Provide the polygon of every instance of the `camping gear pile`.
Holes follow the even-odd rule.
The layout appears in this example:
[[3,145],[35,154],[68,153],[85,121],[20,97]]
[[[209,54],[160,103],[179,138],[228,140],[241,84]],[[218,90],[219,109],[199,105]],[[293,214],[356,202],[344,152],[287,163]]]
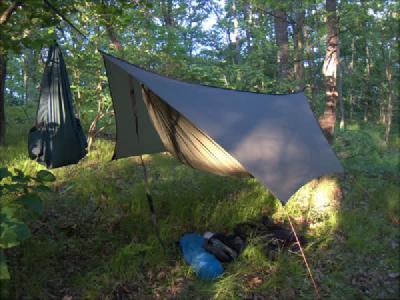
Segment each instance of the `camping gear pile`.
[[205,280],[213,280],[219,277],[224,271],[223,264],[231,262],[238,258],[245,248],[247,239],[257,239],[262,246],[267,257],[271,260],[275,260],[280,253],[285,250],[294,253],[298,253],[300,249],[306,242],[305,237],[299,236],[299,241],[301,245],[298,244],[293,232],[278,224],[271,222],[268,217],[263,216],[260,222],[247,222],[236,225],[232,234],[226,235],[222,233],[218,233],[206,232],[202,235],[195,233],[187,233],[182,236],[179,243],[184,259],[192,268],[198,277]]

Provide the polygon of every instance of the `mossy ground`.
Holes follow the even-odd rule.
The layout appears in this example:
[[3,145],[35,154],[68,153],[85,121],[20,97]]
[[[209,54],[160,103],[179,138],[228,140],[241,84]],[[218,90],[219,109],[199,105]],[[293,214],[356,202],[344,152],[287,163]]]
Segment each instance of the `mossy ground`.
[[[300,190],[284,207],[255,179],[221,177],[198,171],[182,165],[166,154],[146,156],[152,193],[159,219],[161,235],[167,246],[165,254],[156,239],[145,197],[142,172],[138,159],[132,158],[110,161],[113,151],[113,142],[99,139],[95,141],[92,152],[78,164],[54,170],[57,180],[52,186],[52,192],[43,195],[45,211],[38,220],[29,222],[34,237],[15,248],[6,251],[12,279],[1,283],[3,299],[99,299],[313,299],[314,293],[301,257],[293,254],[281,253],[276,261],[269,260],[257,239],[250,240],[245,251],[238,260],[228,265],[222,278],[212,282],[199,281],[183,260],[175,244],[182,234],[189,231],[230,232],[235,224],[268,215],[278,222],[286,222],[289,214],[299,231],[307,237],[308,242],[305,251],[320,289],[323,299],[355,299],[396,298],[399,294],[399,223],[400,217],[398,159],[399,141],[394,141],[389,148],[383,143],[381,129],[353,125],[338,134],[334,147],[346,170],[342,177],[325,177],[311,182]],[[7,148],[1,148],[0,164],[33,174],[43,167],[28,159],[26,148],[27,132],[33,121],[27,117],[21,107],[8,107]],[[28,108],[28,115],[34,114],[34,107]]]

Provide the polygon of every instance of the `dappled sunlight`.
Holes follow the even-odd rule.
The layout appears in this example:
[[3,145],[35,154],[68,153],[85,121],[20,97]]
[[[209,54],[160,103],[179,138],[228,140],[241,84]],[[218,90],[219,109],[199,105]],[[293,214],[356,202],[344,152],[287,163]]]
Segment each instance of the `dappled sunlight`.
[[331,208],[337,208],[340,197],[339,192],[340,194],[340,187],[337,181],[333,178],[323,177],[318,182],[314,192],[313,193],[313,208],[322,212]]

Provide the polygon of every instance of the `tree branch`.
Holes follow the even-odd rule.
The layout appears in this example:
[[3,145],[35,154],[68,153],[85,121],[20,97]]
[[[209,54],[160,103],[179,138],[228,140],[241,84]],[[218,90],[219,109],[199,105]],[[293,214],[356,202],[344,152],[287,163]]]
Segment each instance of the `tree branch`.
[[22,5],[22,1],[15,1],[1,14],[0,19],[0,25],[2,25],[6,23],[9,19],[12,14],[18,7]]

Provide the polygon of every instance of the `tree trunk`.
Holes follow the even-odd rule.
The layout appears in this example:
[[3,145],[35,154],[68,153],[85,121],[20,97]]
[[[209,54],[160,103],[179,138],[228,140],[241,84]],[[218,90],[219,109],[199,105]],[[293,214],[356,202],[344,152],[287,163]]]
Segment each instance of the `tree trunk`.
[[24,92],[23,101],[24,99],[24,104],[26,104],[28,100],[28,84],[29,74],[28,76],[29,68],[29,59],[27,51],[24,53],[23,70],[23,78]]
[[[6,71],[6,67],[7,59],[6,50],[0,48],[0,146],[5,144],[6,123],[5,108],[5,87]],[[6,10],[1,13],[0,18],[0,26],[6,23],[17,8],[22,5],[22,1],[14,1]]]
[[336,4],[337,6],[336,0],[326,0],[327,22],[327,27],[328,31],[327,38],[327,47],[326,54],[323,66],[323,73],[325,77],[326,95],[326,100],[324,112],[319,121],[321,127],[329,143],[332,144],[336,119],[336,108],[339,97],[339,93],[337,83],[337,73],[340,62],[339,43],[339,39],[337,25]]
[[387,63],[386,68],[386,78],[388,82],[388,99],[386,112],[385,121],[385,140],[386,144],[388,144],[390,135],[392,120],[393,110],[392,97],[393,99],[392,82],[392,72],[391,68]]
[[306,10],[302,9],[296,12],[296,22],[294,36],[294,46],[296,55],[294,67],[294,71],[299,90],[304,88],[304,54],[303,56],[304,48],[304,27],[305,11]]
[[313,36],[307,34],[306,43],[306,57],[308,64],[308,68],[307,68],[309,71],[307,76],[310,78],[311,98],[313,107],[316,107],[318,103],[317,104],[318,96],[317,98],[318,93],[318,89],[317,76],[315,75],[316,71],[315,62],[315,56],[316,56],[313,51],[313,46],[311,41],[312,37]]
[[102,3],[103,8],[106,13],[104,14],[103,15],[106,25],[105,24],[107,34],[111,42],[115,49],[119,51],[122,56],[123,56],[122,50],[123,50],[122,46],[118,39],[114,29],[112,20],[107,12],[107,7],[112,6],[112,4],[107,2],[103,0]]
[[233,37],[233,41],[235,48],[235,55],[236,59],[235,60],[236,64],[240,64],[241,60],[240,51],[240,43],[239,38],[240,40],[239,33],[239,23],[237,13],[236,3],[235,0],[232,3],[233,23],[234,28]]
[[350,89],[349,101],[350,109],[349,116],[350,122],[352,122],[353,116],[354,97],[353,94],[354,94],[353,87],[353,83],[354,77],[353,79],[355,64],[355,56],[356,52],[355,43],[355,38],[353,35],[352,42],[351,50],[352,48],[351,57],[351,61],[349,71],[351,79],[350,82]]
[[392,72],[391,61],[390,48],[388,47],[388,55],[386,55],[385,50],[384,43],[382,43],[382,55],[384,60],[385,66],[385,74],[387,85],[388,92],[388,96],[387,105],[384,113],[385,117],[384,116],[385,123],[384,121],[385,127],[385,140],[386,144],[388,144],[390,135],[392,120],[393,112],[393,102],[392,104],[393,98]]
[[173,26],[173,22],[172,9],[172,0],[162,0],[161,3],[162,11],[164,20],[164,24],[167,26]]
[[[363,24],[362,25],[364,29],[364,43],[366,59],[367,72],[365,80],[366,84],[366,89],[364,95],[364,122],[368,122],[368,113],[371,97],[371,60],[370,49],[368,43],[368,36],[369,28],[367,20],[364,20]],[[365,13],[367,16],[368,8],[365,0],[361,0],[361,5]]]
[[370,52],[367,40],[366,38],[365,40],[366,62],[367,64],[367,76],[366,80],[367,84],[364,102],[364,121],[367,122],[368,120],[368,113],[369,103],[371,99],[371,86],[370,82],[371,78],[371,61]]
[[5,89],[6,69],[6,65],[7,59],[6,55],[0,52],[0,146],[5,144],[6,123],[5,114]]
[[344,75],[342,63],[340,63],[338,67],[337,83],[338,89],[338,96],[340,112],[340,123],[339,127],[341,130],[344,129],[345,125],[345,112],[343,94],[343,73]]
[[246,3],[245,6],[245,13],[246,27],[245,31],[246,33],[247,53],[250,53],[252,48],[252,42],[253,36],[252,32],[253,22],[253,17],[252,4],[250,3]]
[[288,65],[289,53],[288,32],[288,28],[287,15],[285,11],[281,9],[274,10],[274,22],[276,41],[278,48],[277,62],[278,64],[278,75],[279,79],[283,80],[287,80],[289,75]]

